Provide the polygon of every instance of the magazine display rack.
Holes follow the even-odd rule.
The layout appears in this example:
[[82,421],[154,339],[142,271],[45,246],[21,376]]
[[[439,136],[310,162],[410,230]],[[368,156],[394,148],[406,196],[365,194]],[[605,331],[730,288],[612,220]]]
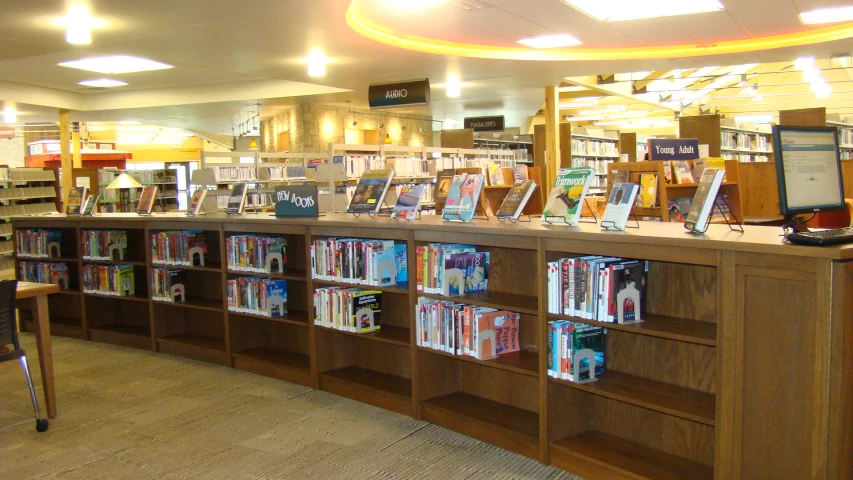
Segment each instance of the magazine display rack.
[[[853,349],[853,319],[847,301],[853,293],[853,246],[810,248],[784,244],[775,227],[754,227],[736,236],[723,226],[710,226],[704,236],[684,235],[682,225],[647,221],[640,230],[613,232],[585,223],[569,230],[548,228],[542,220],[511,225],[492,220],[476,224],[450,223],[429,215],[418,222],[397,222],[385,217],[358,220],[349,215],[281,220],[263,216],[229,217],[219,213],[196,218],[172,214],[142,218],[132,214],[105,214],[101,217],[15,217],[13,228],[60,230],[63,256],[40,261],[67,263],[69,288],[48,298],[52,334],[140,348],[227,366],[316,388],[434,423],[591,479],[659,479],[846,478],[853,441],[853,405],[844,398],[853,388],[848,359]],[[407,247],[409,283],[368,288],[382,292],[381,330],[367,334],[341,331],[314,325],[313,293],[317,288],[366,286],[311,278],[311,241],[332,236],[388,240]],[[588,254],[634,258],[649,261],[643,322],[607,323],[549,312],[547,262]],[[422,297],[519,313],[521,351],[486,361],[418,346],[414,310]],[[451,297],[416,290],[417,250],[431,243],[466,243],[490,254],[488,291]],[[556,319],[606,327],[606,369],[594,382],[577,383],[548,376],[547,323]],[[113,297],[81,292],[83,265],[116,262],[82,259],[81,232],[87,230],[126,230],[128,245],[125,263],[134,266],[136,292],[133,296]],[[166,266],[181,271],[186,297],[183,303],[152,301],[149,277],[151,268],[150,235],[174,231],[204,231],[208,259],[204,266]],[[228,311],[226,281],[249,276],[287,280],[287,316],[273,317]],[[233,271],[227,267],[227,238],[247,234],[282,236],[287,240],[286,270],[267,273]],[[33,332],[32,311],[19,305],[21,328]],[[778,325],[797,325],[796,335]]]

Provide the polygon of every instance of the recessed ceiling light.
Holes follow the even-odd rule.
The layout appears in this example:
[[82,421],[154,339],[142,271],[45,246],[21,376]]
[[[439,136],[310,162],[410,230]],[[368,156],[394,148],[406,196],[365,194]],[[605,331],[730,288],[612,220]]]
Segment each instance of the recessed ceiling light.
[[318,47],[313,47],[303,62],[308,64],[308,75],[312,77],[321,77],[326,75],[326,64],[333,62],[335,60],[325,56],[323,49]]
[[115,55],[117,56],[93,57],[72,61],[59,63],[58,66],[73,68],[105,74],[120,74],[169,69],[174,68],[174,66],[147,59],[123,55]]
[[563,0],[564,2],[601,21],[609,22],[691,14],[704,13],[725,10],[719,0],[661,0],[649,1],[627,0]]
[[79,85],[82,85],[92,87],[107,88],[123,86],[128,85],[127,83],[122,81],[103,78],[102,79],[88,80],[79,82]]
[[68,11],[64,17],[56,18],[50,22],[54,25],[66,29],[66,41],[70,44],[80,45],[85,44],[89,44],[92,42],[91,29],[96,28],[100,28],[106,26],[106,22],[102,20],[92,17],[86,4],[82,2],[74,2],[69,7]]
[[839,6],[841,7],[822,8],[800,13],[800,18],[803,24],[810,25],[819,24],[844,22],[853,20],[853,6]]
[[568,34],[559,34],[557,35],[550,35],[534,37],[523,38],[517,41],[518,43],[531,48],[542,49],[566,47],[580,45],[583,43],[576,38]]
[[794,67],[796,71],[804,71],[815,68],[815,57],[800,57],[795,60]]

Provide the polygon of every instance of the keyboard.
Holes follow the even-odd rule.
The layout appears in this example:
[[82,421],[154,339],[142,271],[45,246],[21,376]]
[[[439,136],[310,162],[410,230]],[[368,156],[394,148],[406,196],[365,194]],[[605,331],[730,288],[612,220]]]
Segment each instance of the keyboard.
[[817,246],[833,245],[853,243],[853,227],[840,228],[809,232],[799,232],[788,234],[787,239],[791,243],[800,245]]

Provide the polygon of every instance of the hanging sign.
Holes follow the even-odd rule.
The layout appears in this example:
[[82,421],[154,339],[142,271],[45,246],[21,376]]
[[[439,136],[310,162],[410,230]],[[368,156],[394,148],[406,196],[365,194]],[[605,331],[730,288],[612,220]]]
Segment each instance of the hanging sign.
[[428,105],[430,97],[430,87],[428,79],[418,80],[394,83],[380,84],[374,84],[369,86],[369,104],[371,109],[377,109],[419,105]]
[[275,196],[275,217],[319,217],[318,196],[318,189],[316,185],[289,185],[276,187]]
[[699,159],[699,143],[697,139],[648,139],[648,149],[650,160],[692,160]]
[[473,129],[474,132],[486,132],[505,131],[505,120],[504,116],[488,116],[484,117],[468,117],[464,118],[464,129]]

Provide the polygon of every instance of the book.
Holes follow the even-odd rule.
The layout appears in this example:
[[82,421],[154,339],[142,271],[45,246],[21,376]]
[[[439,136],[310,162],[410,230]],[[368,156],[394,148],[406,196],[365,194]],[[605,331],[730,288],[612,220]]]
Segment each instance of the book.
[[66,214],[71,215],[77,215],[81,214],[81,209],[86,199],[88,191],[88,187],[72,187],[69,191],[66,207]]
[[460,174],[453,177],[442,214],[442,218],[446,220],[454,220],[469,221],[473,220],[475,213],[480,202],[480,198],[485,178],[483,174]]
[[138,201],[136,209],[136,213],[141,214],[150,214],[153,208],[154,203],[159,188],[155,185],[144,186],[143,188]]
[[394,169],[381,169],[375,170],[365,171],[359,180],[352,198],[346,212],[362,212],[379,213],[384,199],[394,175]]
[[611,170],[610,175],[610,180],[611,184],[624,183],[630,183],[630,170]]
[[725,222],[727,219],[734,220],[731,216],[731,211],[728,204],[728,195],[717,195],[714,206],[711,212],[711,222]]
[[404,188],[402,192],[398,197],[392,213],[390,217],[397,219],[414,220],[417,216],[418,211],[426,188],[426,184],[418,184]]
[[657,194],[658,178],[656,174],[650,173],[642,173],[640,176],[640,188],[637,200],[637,206],[647,208],[652,208],[656,206],[657,202]]
[[454,174],[454,170],[444,170],[437,172],[437,178],[434,193],[434,201],[437,203],[445,203],[449,193]]
[[690,184],[695,183],[695,181],[690,168],[689,162],[685,160],[678,160],[673,162],[672,168],[675,181],[672,183],[681,184]]
[[230,193],[225,210],[226,214],[242,215],[246,199],[248,187],[246,183],[242,182],[239,182],[234,184]]
[[476,292],[486,291],[488,284],[488,268],[490,257],[489,252],[474,252],[472,253],[459,253],[447,255],[445,258],[441,276],[442,290],[438,293],[447,296],[456,296]]
[[352,294],[352,322],[355,326],[355,331],[362,333],[370,332],[380,330],[381,326],[381,301],[382,293],[378,291],[366,290],[368,291],[359,291]]
[[554,186],[551,191],[543,213],[543,219],[550,217],[562,217],[566,223],[573,225],[578,224],[581,217],[583,203],[594,176],[594,170],[586,168],[563,168],[558,171]]
[[672,165],[670,161],[662,161],[665,181],[666,184],[671,184],[675,183],[673,177]]
[[92,216],[95,212],[99,201],[100,195],[88,195],[84,203],[81,210],[81,215],[86,216]]
[[[565,346],[568,374],[566,379],[573,382],[590,380],[592,374],[597,379],[604,373],[605,369],[606,329],[603,327],[571,322],[571,328],[565,340]],[[575,368],[576,362],[579,368]],[[592,362],[589,361],[592,356]]]
[[683,223],[685,219],[683,213],[676,199],[676,200],[668,200],[668,204],[669,218],[671,222]]
[[500,186],[505,185],[502,169],[500,164],[494,163],[489,163],[488,166],[489,181],[490,185],[495,186]]
[[529,178],[528,166],[523,164],[513,166],[513,181],[524,180],[528,180]]
[[394,244],[396,269],[396,284],[404,284],[408,282],[407,248],[406,244]]
[[712,168],[706,168],[704,170],[685,221],[685,227],[691,230],[704,230],[705,226],[708,222],[712,207],[715,203],[719,188],[725,174],[724,171]]
[[194,192],[187,209],[186,216],[194,216],[198,215],[199,211],[203,204],[204,200],[206,196],[207,190],[200,188]]
[[512,187],[503,201],[496,214],[497,217],[504,218],[518,219],[525,207],[527,203],[537,187],[536,183],[531,180],[516,180]]
[[605,321],[613,323],[628,323],[641,321],[643,312],[645,311],[646,285],[648,270],[648,261],[640,260],[626,260],[610,266],[606,301],[607,309]]
[[612,189],[606,208],[601,220],[601,227],[624,229],[631,211],[638,189],[638,185],[631,183],[624,183],[622,184],[615,184]]
[[476,326],[476,334],[477,342],[474,351],[474,357],[481,360],[486,360],[496,358],[500,352],[509,353],[506,347],[499,346],[499,332],[507,325],[511,324],[514,313],[506,311],[493,311],[491,312],[486,312],[476,315],[474,322]]

